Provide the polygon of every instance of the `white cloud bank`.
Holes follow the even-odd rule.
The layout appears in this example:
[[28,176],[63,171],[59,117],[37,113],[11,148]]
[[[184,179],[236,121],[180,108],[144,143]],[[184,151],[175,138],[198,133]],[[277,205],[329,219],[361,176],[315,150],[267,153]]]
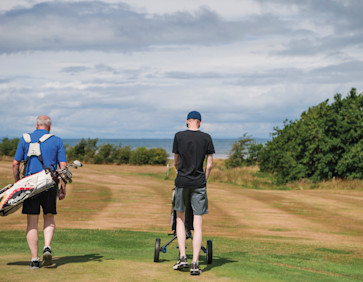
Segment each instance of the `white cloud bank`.
[[307,108],[334,96],[338,92],[344,95],[353,87],[362,92],[363,62],[363,20],[359,14],[363,7],[363,2],[326,0],[310,1],[285,1],[271,0],[239,1],[233,0],[221,1],[110,1],[19,1],[1,1],[0,9],[0,137],[16,137],[24,132],[33,130],[35,118],[40,114],[49,114],[53,120],[53,132],[64,138],[90,137],[107,138],[172,138],[175,131],[185,129],[184,120],[189,110],[200,110],[203,118],[202,128],[216,138],[237,138],[247,132],[256,137],[268,137],[274,126],[280,126],[285,119],[296,119]]

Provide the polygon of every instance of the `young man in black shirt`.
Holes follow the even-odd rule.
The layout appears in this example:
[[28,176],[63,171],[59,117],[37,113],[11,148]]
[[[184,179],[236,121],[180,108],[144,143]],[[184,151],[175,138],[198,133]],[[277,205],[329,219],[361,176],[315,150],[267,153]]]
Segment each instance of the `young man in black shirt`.
[[[175,181],[175,197],[174,210],[176,210],[177,216],[176,223],[177,221],[176,231],[179,245],[180,257],[178,261],[173,268],[177,270],[189,267],[186,256],[185,247],[186,238],[185,225],[185,211],[187,206],[191,205],[193,212],[193,225],[194,229],[193,244],[193,260],[191,266],[191,275],[198,275],[202,272],[199,267],[199,253],[201,249],[202,239],[202,215],[208,213],[208,202],[206,188],[206,183],[212,168],[214,149],[213,141],[209,134],[200,131],[199,128],[202,122],[201,116],[199,112],[193,111],[188,114],[186,122],[188,130],[175,133],[173,146],[174,160],[174,165],[178,172]],[[205,172],[203,169],[203,164],[206,156],[207,158]]]

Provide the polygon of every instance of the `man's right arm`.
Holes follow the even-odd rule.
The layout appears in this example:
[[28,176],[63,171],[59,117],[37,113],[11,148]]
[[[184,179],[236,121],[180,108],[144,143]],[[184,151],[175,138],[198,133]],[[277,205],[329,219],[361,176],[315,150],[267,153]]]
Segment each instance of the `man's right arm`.
[[15,182],[16,182],[20,179],[19,172],[20,162],[14,159],[13,162],[12,166],[13,170],[13,174]]
[[[60,188],[58,192],[58,194],[59,200],[63,200],[66,196],[66,182],[64,182],[61,178],[60,184]],[[60,168],[64,168],[68,165],[67,164],[66,162],[61,162],[59,163],[60,167]]]
[[213,161],[213,154],[209,154],[208,153],[207,158],[205,173],[205,177],[207,181],[208,179],[212,169]]
[[178,170],[179,162],[179,154],[176,154],[175,152],[174,157],[174,166],[176,170]]

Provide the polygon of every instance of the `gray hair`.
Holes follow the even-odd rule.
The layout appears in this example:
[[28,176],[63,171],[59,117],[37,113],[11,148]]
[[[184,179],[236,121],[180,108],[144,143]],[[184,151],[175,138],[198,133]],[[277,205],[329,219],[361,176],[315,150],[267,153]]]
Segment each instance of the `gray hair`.
[[42,116],[38,116],[37,119],[37,126],[44,126],[48,128],[50,128],[50,127],[52,123],[51,118],[47,116],[43,115]]

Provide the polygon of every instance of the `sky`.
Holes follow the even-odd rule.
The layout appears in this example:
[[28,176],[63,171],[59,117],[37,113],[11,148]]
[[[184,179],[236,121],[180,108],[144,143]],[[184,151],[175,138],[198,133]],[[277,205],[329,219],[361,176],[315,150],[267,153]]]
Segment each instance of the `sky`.
[[282,128],[284,120],[296,120],[307,109],[328,99],[332,102],[336,93],[341,93],[344,98],[353,86],[361,94],[363,87],[363,1],[359,0],[172,0],[112,0],[96,1],[0,0],[0,137],[20,137],[23,132],[33,132],[37,115],[48,114],[53,120],[52,133],[64,138],[173,138],[175,132],[186,129],[185,122],[188,112],[198,110],[202,116],[201,130],[208,133],[214,138],[240,138],[244,133],[257,138],[269,138],[276,127]]

